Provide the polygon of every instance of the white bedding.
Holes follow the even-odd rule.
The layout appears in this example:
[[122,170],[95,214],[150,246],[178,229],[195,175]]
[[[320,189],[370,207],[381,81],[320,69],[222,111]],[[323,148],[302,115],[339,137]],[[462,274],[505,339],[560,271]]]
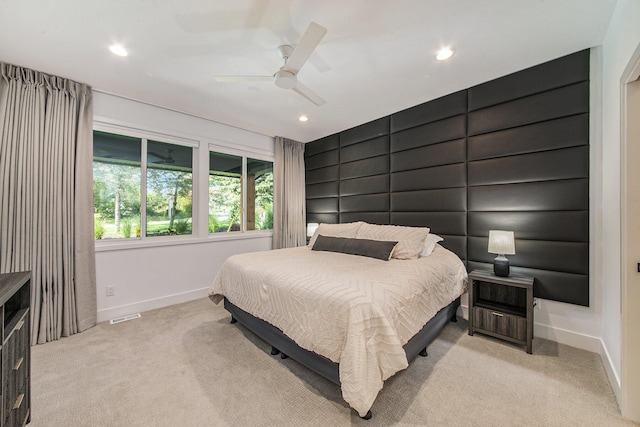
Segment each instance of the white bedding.
[[363,417],[370,409],[385,380],[408,365],[403,346],[414,335],[443,307],[449,304],[464,292],[467,275],[464,265],[456,255],[438,245],[430,256],[411,260],[396,260],[385,261],[361,256],[311,250],[310,246],[242,254],[230,257],[222,266],[211,287],[209,296],[216,304],[226,297],[231,303],[280,329],[301,347],[324,356],[338,363],[343,399]]

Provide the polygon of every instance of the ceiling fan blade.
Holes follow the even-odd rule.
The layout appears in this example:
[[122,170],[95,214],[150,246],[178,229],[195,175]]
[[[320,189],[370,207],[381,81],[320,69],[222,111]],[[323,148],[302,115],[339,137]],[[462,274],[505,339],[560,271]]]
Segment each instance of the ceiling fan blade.
[[293,90],[313,103],[318,106],[322,105],[326,103],[326,101],[314,92],[309,88],[298,81],[297,86]]
[[323,38],[328,30],[315,22],[311,22],[291,55],[288,59],[283,69],[292,72],[294,75],[298,73]]
[[214,79],[219,82],[247,82],[268,81],[273,81],[273,76],[215,76]]

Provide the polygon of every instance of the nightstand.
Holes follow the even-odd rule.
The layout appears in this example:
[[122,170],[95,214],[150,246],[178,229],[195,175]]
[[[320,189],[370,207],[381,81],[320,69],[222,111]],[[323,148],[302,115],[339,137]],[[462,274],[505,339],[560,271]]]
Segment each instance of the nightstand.
[[469,335],[478,332],[526,346],[527,353],[532,354],[533,324],[533,289],[534,277],[512,274],[507,277],[501,277],[494,275],[491,271],[481,270],[474,270],[469,275],[470,288],[469,293],[469,316],[468,327]]

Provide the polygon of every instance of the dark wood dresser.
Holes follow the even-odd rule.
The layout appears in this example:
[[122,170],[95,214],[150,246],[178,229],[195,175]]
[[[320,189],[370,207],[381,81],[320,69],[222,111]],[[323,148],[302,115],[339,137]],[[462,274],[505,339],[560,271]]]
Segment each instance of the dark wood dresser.
[[2,313],[2,345],[0,349],[1,355],[1,392],[2,402],[0,410],[0,427],[23,426],[30,421],[30,308],[31,272],[14,273],[0,274],[0,305]]

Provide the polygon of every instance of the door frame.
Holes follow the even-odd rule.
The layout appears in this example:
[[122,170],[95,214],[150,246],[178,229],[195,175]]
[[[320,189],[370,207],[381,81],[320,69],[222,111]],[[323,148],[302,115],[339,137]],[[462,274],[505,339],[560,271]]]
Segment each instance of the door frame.
[[[620,303],[621,311],[621,344],[620,407],[622,415],[626,418],[636,421],[640,421],[640,373],[640,360],[637,356],[637,351],[640,346],[632,334],[637,333],[638,301],[633,301],[628,297],[634,290],[636,294],[639,290],[630,288],[637,285],[629,276],[640,274],[635,270],[636,263],[640,262],[640,255],[636,253],[631,253],[631,241],[628,237],[630,230],[640,224],[640,219],[633,221],[632,217],[638,216],[629,211],[628,193],[631,180],[628,171],[632,166],[633,160],[640,160],[637,156],[633,159],[626,157],[632,143],[629,133],[630,125],[638,126],[638,121],[628,120],[629,103],[628,98],[629,84],[640,85],[637,81],[640,76],[640,43],[636,49],[621,77],[621,127],[620,131],[621,141],[621,154],[620,158],[621,174],[621,249],[621,261],[620,265],[621,281]],[[634,109],[640,112],[640,101],[634,101]],[[640,190],[640,186],[634,185],[634,190]],[[634,129],[633,134],[637,136],[639,131]]]

